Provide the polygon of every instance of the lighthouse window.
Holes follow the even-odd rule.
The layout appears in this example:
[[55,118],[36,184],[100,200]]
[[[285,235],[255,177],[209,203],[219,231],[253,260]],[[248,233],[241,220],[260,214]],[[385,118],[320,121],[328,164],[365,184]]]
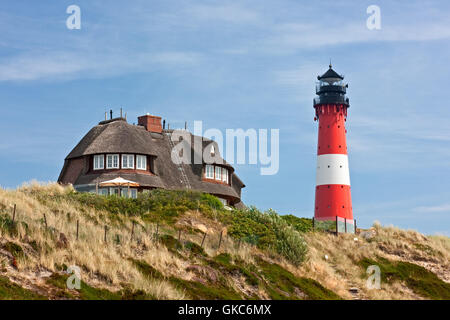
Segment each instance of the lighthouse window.
[[133,155],[126,154],[122,155],[122,168],[125,169],[134,169],[134,155]]
[[104,155],[95,155],[94,158],[94,170],[97,170],[104,169]]
[[119,167],[119,155],[117,154],[109,154],[107,155],[106,168],[109,169],[118,169]]
[[146,170],[147,168],[147,157],[143,155],[137,155],[136,158],[136,168],[140,170]]

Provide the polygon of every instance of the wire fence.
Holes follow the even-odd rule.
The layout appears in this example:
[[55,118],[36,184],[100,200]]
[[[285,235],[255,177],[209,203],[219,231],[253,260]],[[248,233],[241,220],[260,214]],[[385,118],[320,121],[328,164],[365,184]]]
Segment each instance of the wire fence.
[[[129,233],[123,232],[118,232],[117,226],[107,225],[109,224],[98,225],[95,229],[98,235],[97,239],[107,244],[111,243],[117,245],[128,243],[142,243],[145,237],[158,244],[168,236],[172,237],[180,242],[193,242],[192,231],[183,229],[157,222],[144,225],[131,219],[131,228],[128,227]],[[42,218],[37,221],[48,232],[57,236],[59,235],[59,239],[64,238],[66,242],[68,236],[76,241],[85,241],[87,236],[85,229],[90,229],[92,232],[92,225],[88,228],[84,228],[79,219],[73,220],[68,218],[67,223],[74,226],[69,228],[71,233],[67,233],[67,228],[63,231],[68,234],[64,234],[54,226],[49,221],[46,213],[42,213]],[[227,235],[227,229],[224,228],[219,231],[210,229],[206,230],[197,229],[196,237],[199,241],[196,244],[203,248],[219,250],[225,244]],[[22,221],[18,217],[17,212],[19,212],[16,204],[13,204],[11,213],[6,213],[7,220],[0,216],[0,228],[6,228],[14,234],[18,235],[18,228],[21,223],[29,222],[29,218]],[[251,242],[252,238],[245,237],[237,239],[227,239],[233,242],[234,245],[238,250],[244,242],[249,245],[257,245],[258,241],[256,236]]]

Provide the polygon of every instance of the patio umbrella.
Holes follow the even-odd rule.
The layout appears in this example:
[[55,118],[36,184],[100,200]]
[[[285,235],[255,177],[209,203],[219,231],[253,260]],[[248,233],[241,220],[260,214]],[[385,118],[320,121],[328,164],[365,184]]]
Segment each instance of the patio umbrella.
[[123,177],[119,177],[117,178],[99,183],[99,186],[104,187],[127,186],[130,187],[138,187],[140,186],[139,183],[132,181],[121,178]]

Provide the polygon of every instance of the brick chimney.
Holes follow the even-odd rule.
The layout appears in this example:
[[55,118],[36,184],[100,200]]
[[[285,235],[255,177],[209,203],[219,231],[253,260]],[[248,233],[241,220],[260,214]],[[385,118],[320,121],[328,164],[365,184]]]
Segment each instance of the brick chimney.
[[148,132],[162,133],[161,117],[155,116],[148,114],[143,116],[138,117],[138,125],[144,126]]

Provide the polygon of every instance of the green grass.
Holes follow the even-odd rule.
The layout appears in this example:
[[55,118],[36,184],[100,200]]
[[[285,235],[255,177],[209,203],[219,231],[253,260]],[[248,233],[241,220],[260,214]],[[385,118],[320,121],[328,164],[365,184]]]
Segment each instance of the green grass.
[[23,258],[25,257],[25,253],[20,245],[17,244],[12,242],[6,242],[6,243],[2,245],[2,249],[3,249],[9,252],[13,256],[16,258]]
[[259,264],[262,274],[269,285],[266,288],[271,298],[279,300],[304,298],[299,294],[298,290],[305,295],[304,299],[317,300],[336,300],[341,299],[337,294],[326,288],[316,281],[312,279],[294,276],[294,275],[277,264],[271,264],[260,259]]
[[29,290],[23,288],[18,285],[13,283],[7,278],[3,276],[0,276],[0,300],[43,300],[47,299],[46,297],[33,292]]
[[150,279],[163,279],[164,277],[162,273],[144,261],[135,259],[130,259],[134,264],[136,267],[142,274]]
[[299,232],[308,232],[312,231],[312,219],[306,218],[302,218],[292,215],[288,214],[290,215],[281,215],[280,217],[290,225],[296,230]]
[[205,285],[197,281],[190,281],[184,280],[177,278],[172,277],[168,280],[177,288],[183,290],[194,300],[241,300],[242,298],[237,292],[222,283],[212,284]]
[[418,265],[406,262],[394,262],[380,257],[375,260],[366,258],[360,261],[360,265],[366,270],[369,265],[378,265],[380,268],[382,281],[389,283],[396,281],[400,281],[404,283],[414,292],[422,297],[437,300],[450,300],[450,284],[447,283],[438,278],[434,273]]
[[136,199],[114,196],[104,196],[91,193],[68,192],[63,194],[56,195],[52,195],[41,193],[31,194],[44,204],[56,201],[67,200],[77,205],[83,211],[86,207],[102,211],[106,211],[116,216],[120,214],[132,216],[140,216],[145,220],[152,222],[163,222],[169,224],[173,224],[178,216],[189,210],[198,210],[209,213],[215,210],[219,210],[223,209],[223,205],[216,197],[196,191],[184,190],[169,190],[155,189],[147,193],[140,193]]
[[247,284],[252,286],[256,286],[260,283],[260,279],[256,276],[254,271],[251,271],[252,267],[250,266],[245,266],[243,262],[238,260],[233,263],[231,255],[227,253],[222,253],[214,257],[214,258],[205,262],[213,268],[227,274],[231,275],[235,275],[239,274],[245,277]]
[[[67,282],[68,276],[54,273],[48,280],[47,278],[47,283],[52,285],[55,287],[60,289],[60,297],[65,298],[72,299],[76,299],[77,297],[82,300],[121,300],[123,296],[119,293],[115,293],[104,289],[95,288],[81,281],[80,289],[75,289],[71,290],[67,289]],[[78,291],[78,295],[74,292],[74,291]]]
[[[241,299],[240,295],[232,289],[226,286],[223,282],[203,284],[197,281],[189,281],[173,277],[171,277],[166,279],[178,289],[182,290],[193,299],[233,299],[231,300]],[[132,260],[136,267],[142,274],[150,279],[164,279],[165,277],[156,269],[144,261],[140,260]]]

